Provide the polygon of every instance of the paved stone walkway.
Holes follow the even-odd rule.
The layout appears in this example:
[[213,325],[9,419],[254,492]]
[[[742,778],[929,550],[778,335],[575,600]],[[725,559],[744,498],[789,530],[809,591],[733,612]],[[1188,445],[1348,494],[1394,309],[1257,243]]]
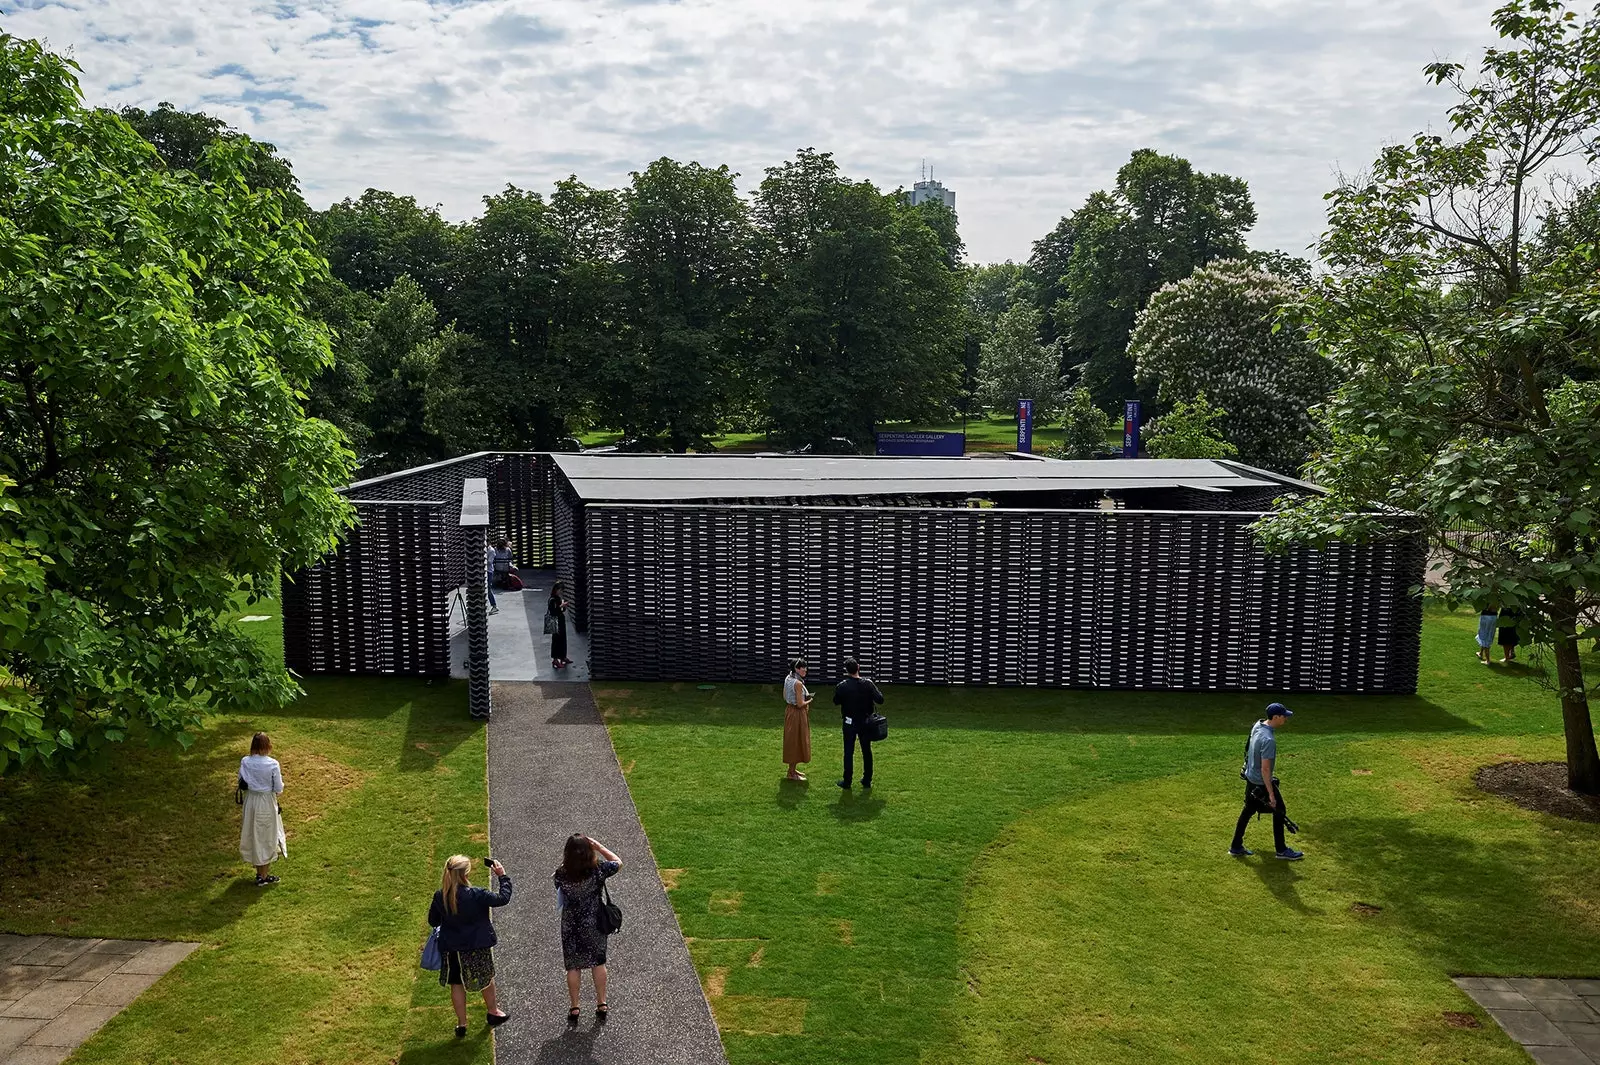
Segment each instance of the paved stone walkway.
[[[499,610],[487,618],[490,656],[490,676],[492,681],[556,681],[587,683],[589,679],[587,638],[568,620],[568,653],[574,664],[556,671],[549,663],[550,637],[543,633],[543,622],[550,591],[556,579],[555,571],[524,568],[518,571],[526,585],[520,592],[496,590]],[[468,676],[467,641],[463,606],[454,606],[451,615],[451,675],[461,679]]]
[[[588,685],[540,682],[493,684],[494,716],[489,735],[490,828],[493,851],[519,886],[516,898],[496,916],[498,979],[504,1007],[514,1019],[496,1031],[496,1065],[726,1065],[719,1036],[623,776]],[[612,898],[624,911],[624,926],[610,941],[609,1024],[593,1023],[593,991],[586,973],[582,990],[583,1020],[575,1031],[566,1027],[567,1000],[552,876],[567,836],[576,830],[599,840],[624,858],[623,870],[610,881]]]
[[1488,1012],[1501,1027],[1524,1048],[1538,1065],[1600,1065],[1600,979],[1567,980],[1530,978],[1458,977],[1453,982]]
[[149,942],[0,934],[0,1065],[56,1065],[199,945],[194,943]]

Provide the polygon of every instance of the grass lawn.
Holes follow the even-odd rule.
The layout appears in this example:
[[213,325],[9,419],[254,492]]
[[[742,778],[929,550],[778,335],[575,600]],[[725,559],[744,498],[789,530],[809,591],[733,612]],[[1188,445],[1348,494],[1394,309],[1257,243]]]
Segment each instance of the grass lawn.
[[[1507,1065],[1528,1060],[1447,978],[1451,973],[1600,975],[1600,826],[1559,821],[1475,791],[1469,776],[1477,766],[1509,759],[1559,760],[1563,751],[1556,699],[1528,673],[1483,668],[1473,661],[1474,617],[1429,611],[1420,694],[1405,698],[1292,697],[1298,715],[1281,736],[1281,775],[1307,860],[1295,865],[1270,858],[1270,824],[1258,821],[1248,837],[1259,856],[1239,861],[1224,855],[1242,791],[1236,768],[1264,696],[915,689],[890,690],[891,739],[880,747],[873,793],[838,791],[840,741],[826,687],[813,715],[815,756],[808,786],[781,783],[778,687],[600,686],[614,742],[734,1063],[1139,1063],[1179,1059],[1204,1063],[1420,1062]],[[1476,1012],[1484,1028],[1451,1028],[1443,1011]]]
[[[996,451],[1004,452],[1016,450],[1016,420],[1011,412],[998,414],[974,416],[965,423],[967,452]],[[729,433],[714,440],[717,450],[760,451],[767,448],[767,439],[764,433]],[[1036,424],[1033,435],[1033,451],[1042,455],[1048,448],[1060,446],[1062,434],[1061,425],[1044,426]],[[958,419],[944,424],[912,425],[905,423],[888,424],[879,428],[901,431],[963,432],[963,422]],[[578,435],[578,439],[588,448],[615,443],[622,437],[618,431],[592,430]],[[1106,438],[1108,445],[1120,445],[1123,435],[1120,420]]]
[[[456,1041],[447,996],[416,964],[427,905],[449,853],[486,851],[485,737],[467,718],[465,683],[319,678],[307,682],[307,695],[285,711],[251,718],[218,717],[187,752],[133,748],[118,753],[110,767],[75,780],[0,779],[0,931],[193,941],[204,945],[80,1049],[73,1063],[358,1063],[491,1062],[480,1006],[466,1047]],[[282,884],[259,890],[238,854],[239,814],[232,797],[237,764],[257,728],[271,732],[287,785],[282,800],[290,856],[276,865]],[[282,644],[275,603],[250,611],[274,616],[256,629],[269,645]]]

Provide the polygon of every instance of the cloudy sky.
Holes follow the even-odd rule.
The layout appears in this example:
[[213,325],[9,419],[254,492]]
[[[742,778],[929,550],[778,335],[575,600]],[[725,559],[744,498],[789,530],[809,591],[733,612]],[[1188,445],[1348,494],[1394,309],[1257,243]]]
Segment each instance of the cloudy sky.
[[8,0],[0,27],[75,56],[91,103],[202,109],[281,147],[316,207],[375,186],[413,195],[459,220],[475,213],[481,196],[511,183],[538,190],[573,172],[592,184],[616,184],[659,155],[733,166],[747,187],[801,145],[832,151],[848,174],[891,188],[916,181],[923,158],[954,191],[971,259],[1026,258],[1030,244],[1097,188],[1107,187],[1132,150],[1146,145],[1248,180],[1261,214],[1254,244],[1300,252],[1322,228],[1322,197],[1337,170],[1362,169],[1381,145],[1443,122],[1444,94],[1424,81],[1420,67],[1439,56],[1473,64],[1491,39],[1491,2],[1460,0],[579,0]]

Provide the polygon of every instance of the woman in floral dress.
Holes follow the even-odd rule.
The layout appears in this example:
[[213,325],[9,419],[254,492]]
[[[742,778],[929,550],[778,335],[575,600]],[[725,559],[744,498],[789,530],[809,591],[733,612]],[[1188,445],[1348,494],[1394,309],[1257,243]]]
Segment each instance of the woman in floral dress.
[[596,1020],[604,1023],[608,1015],[607,994],[607,936],[600,931],[597,922],[603,883],[620,869],[621,859],[603,845],[582,834],[574,834],[566,841],[562,865],[554,873],[561,919],[561,941],[570,1002],[568,1025],[577,1025],[581,1013],[579,998],[582,970],[591,969],[596,998]]

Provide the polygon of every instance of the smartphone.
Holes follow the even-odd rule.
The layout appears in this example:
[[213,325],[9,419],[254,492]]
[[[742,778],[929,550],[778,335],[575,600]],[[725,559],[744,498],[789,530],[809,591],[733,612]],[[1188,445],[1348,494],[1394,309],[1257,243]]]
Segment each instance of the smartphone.
[[483,863],[486,868],[492,868],[495,861],[494,858],[486,856],[483,860]]

